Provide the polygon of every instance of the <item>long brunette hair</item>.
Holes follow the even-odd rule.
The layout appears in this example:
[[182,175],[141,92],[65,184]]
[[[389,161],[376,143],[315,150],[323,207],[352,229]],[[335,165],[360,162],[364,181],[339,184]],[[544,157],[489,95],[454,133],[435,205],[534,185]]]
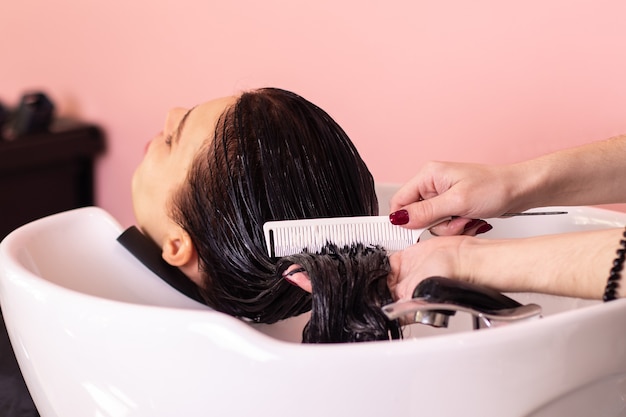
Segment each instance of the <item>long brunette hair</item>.
[[372,215],[379,213],[372,175],[346,133],[325,111],[294,93],[274,88],[264,88],[241,94],[235,104],[225,110],[218,121],[213,139],[196,157],[186,183],[176,195],[172,203],[172,216],[189,234],[197,250],[205,284],[201,291],[207,304],[222,312],[264,323],[271,323],[308,311],[311,307],[311,295],[285,281],[277,270],[277,259],[270,258],[266,252],[262,226],[266,221],[303,218]]
[[389,321],[380,308],[393,300],[387,285],[387,277],[390,271],[389,261],[385,250],[380,247],[365,246],[360,243],[342,247],[329,243],[316,254],[302,253],[282,258],[278,265],[278,272],[284,272],[292,265],[296,264],[307,272],[312,284],[312,306],[310,319],[303,331],[303,343],[314,343],[358,342],[397,339],[403,336],[398,320]]

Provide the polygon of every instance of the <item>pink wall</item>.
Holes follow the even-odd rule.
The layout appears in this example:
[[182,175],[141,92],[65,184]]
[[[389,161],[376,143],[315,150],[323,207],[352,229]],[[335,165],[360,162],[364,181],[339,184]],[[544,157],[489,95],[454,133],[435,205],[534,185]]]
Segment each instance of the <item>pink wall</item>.
[[620,0],[439,1],[403,0],[370,2],[359,0],[319,0],[309,2],[285,0],[198,0],[144,1],[28,0],[5,2],[0,6],[0,101],[14,105],[24,90],[43,87],[57,103],[60,113],[99,123],[108,134],[108,153],[98,162],[98,203],[125,224],[133,223],[129,190],[130,178],[147,140],[160,128],[166,111],[173,106],[186,106],[243,89],[269,85],[291,89],[314,101],[333,115],[352,137],[379,182],[404,182],[428,159],[498,162],[516,161],[566,147],[626,132],[626,34],[623,23],[626,3]]

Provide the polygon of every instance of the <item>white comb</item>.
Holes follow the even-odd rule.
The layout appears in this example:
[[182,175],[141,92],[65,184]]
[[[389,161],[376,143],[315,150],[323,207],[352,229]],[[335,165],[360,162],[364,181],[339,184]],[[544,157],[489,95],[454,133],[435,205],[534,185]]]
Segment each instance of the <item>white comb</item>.
[[416,243],[423,232],[429,228],[415,229],[411,230],[391,224],[388,216],[360,216],[355,217],[318,218],[312,219],[274,221],[266,222],[263,227],[269,256],[274,257],[280,257],[300,253],[305,249],[310,252],[316,252],[329,242],[341,246],[362,243],[368,245],[379,245],[390,252],[402,250]]

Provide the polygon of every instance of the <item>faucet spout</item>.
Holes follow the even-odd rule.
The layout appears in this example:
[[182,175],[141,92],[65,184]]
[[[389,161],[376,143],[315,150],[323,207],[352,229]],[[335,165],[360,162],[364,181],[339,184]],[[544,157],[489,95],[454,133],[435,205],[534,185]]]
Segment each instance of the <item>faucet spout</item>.
[[473,284],[441,277],[431,277],[421,282],[414,291],[413,299],[389,304],[383,307],[383,311],[389,319],[397,319],[402,318],[409,322],[425,324],[436,327],[447,327],[451,316],[455,315],[459,311],[468,313],[473,317],[474,330],[488,328],[528,319],[541,317],[541,307],[536,304],[523,305],[512,299],[494,290]]

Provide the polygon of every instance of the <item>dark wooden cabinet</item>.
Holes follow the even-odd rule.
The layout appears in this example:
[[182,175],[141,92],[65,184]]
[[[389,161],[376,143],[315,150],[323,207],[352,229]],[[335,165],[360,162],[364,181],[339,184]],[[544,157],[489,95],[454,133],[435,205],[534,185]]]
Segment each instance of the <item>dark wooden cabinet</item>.
[[47,132],[34,134],[9,141],[0,139],[0,240],[17,227],[36,219],[59,212],[94,204],[94,161],[97,155],[104,151],[105,143],[102,131],[97,126],[69,119],[59,119],[54,121]]
[[[102,131],[97,126],[67,119],[60,119],[53,122],[48,131],[18,138],[10,141],[0,138],[0,240],[19,226],[39,218],[63,211],[94,204],[94,161],[97,155],[104,151],[105,143]],[[23,380],[7,334],[2,315],[0,310],[0,388],[0,408],[2,415],[39,416]]]

